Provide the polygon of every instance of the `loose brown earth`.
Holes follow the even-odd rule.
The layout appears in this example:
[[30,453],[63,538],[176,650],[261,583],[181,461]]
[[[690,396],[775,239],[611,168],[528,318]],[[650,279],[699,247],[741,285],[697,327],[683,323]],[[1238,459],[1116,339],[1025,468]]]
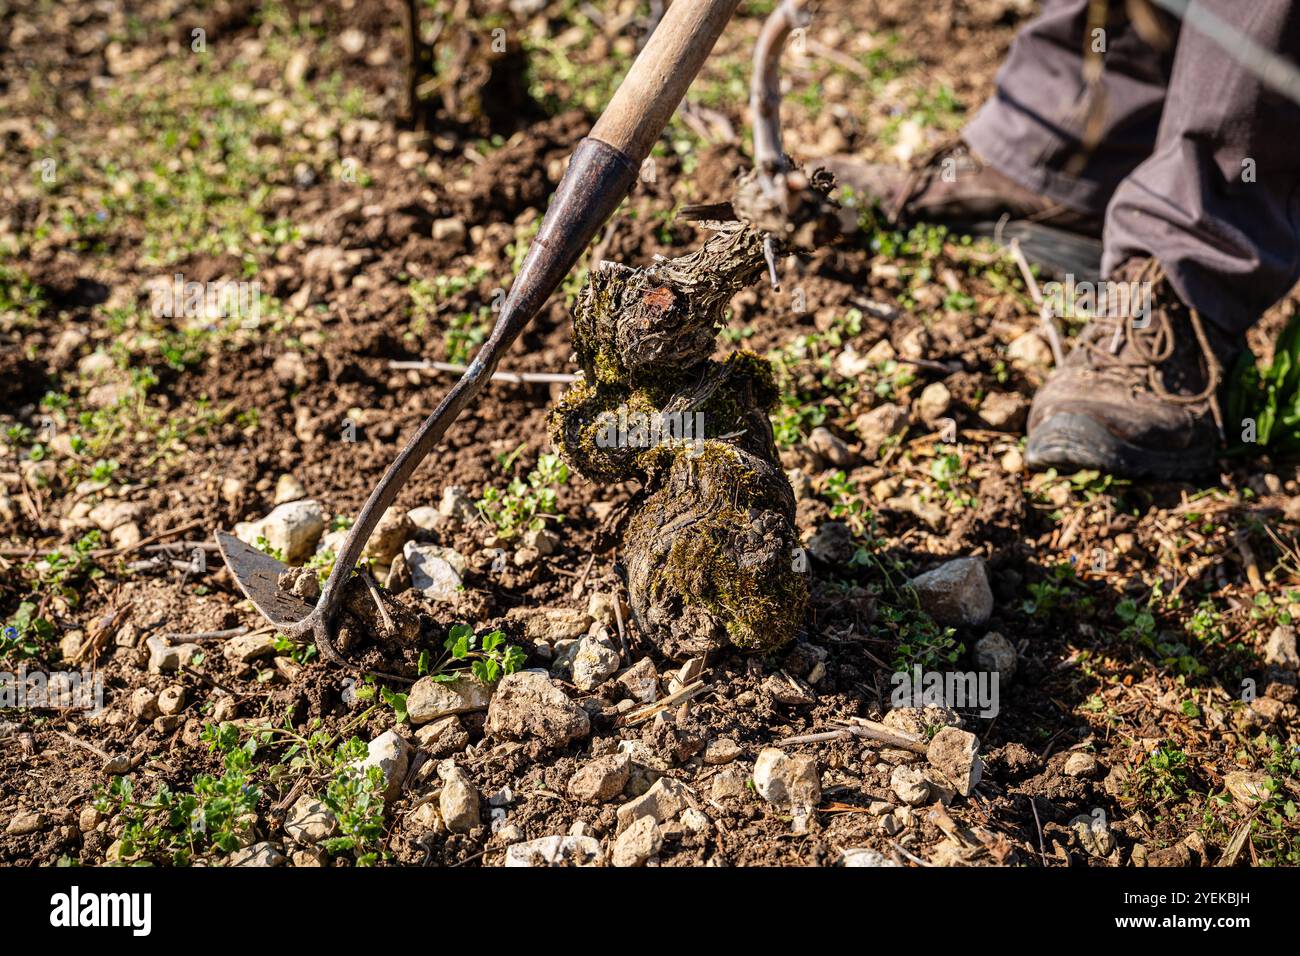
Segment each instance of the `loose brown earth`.
[[[198,735],[219,707],[257,747],[255,839],[286,847],[282,804],[325,783],[286,762],[285,745],[262,726],[371,739],[398,725],[393,708],[343,693],[353,675],[317,660],[232,667],[214,643],[184,673],[148,673],[146,638],[260,625],[214,556],[198,575],[176,564],[215,530],[268,513],[279,476],[292,473],[331,514],[349,517],[450,379],[440,373],[391,370],[391,360],[452,358],[446,333],[454,316],[479,317],[509,279],[567,156],[647,30],[644,6],[552,4],[525,16],[491,2],[426,7],[426,33],[502,29],[525,38],[535,115],[495,115],[489,131],[451,123],[431,99],[428,135],[400,128],[400,3],[218,4],[9,5],[0,12],[0,416],[5,428],[0,614],[48,621],[6,668],[60,669],[61,648],[103,632],[93,663],[105,683],[105,714],[17,710],[0,716],[0,859],[9,864],[103,863],[127,819],[83,813],[110,780],[104,758],[125,755],[138,800],[165,786],[184,794],[223,763]],[[481,712],[463,719],[472,743],[454,755],[485,799],[481,826],[452,835],[420,808],[440,787],[431,760],[386,807],[374,849],[385,863],[499,865],[506,841],[584,830],[612,846],[616,809],[659,773],[685,782],[710,823],[701,833],[671,822],[656,860],[662,865],[837,864],[846,848],[872,847],[898,863],[1062,865],[1297,864],[1296,671],[1265,662],[1265,642],[1291,619],[1300,492],[1295,465],[1262,459],[1226,461],[1217,484],[1153,484],[1026,474],[1020,464],[1022,409],[989,421],[986,395],[1030,395],[1045,373],[1035,311],[1014,265],[994,250],[933,233],[820,253],[786,265],[782,293],[761,285],[736,296],[724,345],[779,352],[788,401],[775,415],[785,468],[802,472],[797,522],[806,539],[835,519],[855,535],[842,560],[814,560],[806,635],[772,658],[719,654],[703,663],[707,690],[659,719],[631,724],[615,680],[586,693],[562,684],[591,716],[591,737],[555,751],[485,736]],[[843,150],[896,161],[943,139],[988,93],[999,58],[1033,4],[1004,0],[945,0],[920,12],[911,2],[827,0],[791,73],[786,148],[802,162]],[[806,830],[743,784],[763,747],[890,710],[890,675],[899,662],[971,670],[970,648],[990,630],[1017,646],[1019,667],[992,721],[964,712],[988,765],[975,796],[899,814],[896,833],[880,829],[893,764],[908,758],[858,738],[785,747],[816,759],[822,799]],[[512,541],[483,521],[443,522],[422,537],[469,557],[464,590],[449,604],[401,596],[426,616],[424,641],[436,650],[451,624],[502,630],[542,668],[548,655],[508,611],[587,607],[593,595],[621,592],[620,558],[600,529],[635,489],[572,480],[557,488],[557,552],[517,565]],[[747,4],[664,140],[652,181],[642,181],[597,245],[603,258],[636,265],[697,247],[707,233],[672,217],[679,204],[723,200],[743,168],[745,64],[764,11]],[[401,510],[436,504],[452,484],[474,496],[528,473],[546,447],[547,387],[494,383],[397,499]],[[991,622],[944,638],[889,583],[963,554],[988,558],[997,604]],[[191,281],[255,278],[264,291],[261,323],[155,318],[146,282],[178,272]],[[512,371],[572,371],[566,295],[560,293],[503,364]],[[629,791],[596,805],[570,799],[569,777],[620,740],[642,742]],[[910,411],[906,437],[865,458],[853,423],[886,399]],[[136,721],[127,703],[139,687],[185,689],[178,716]],[[950,392],[955,444],[921,418],[920,391],[941,380]],[[1246,807],[1224,794],[1231,771],[1262,773],[1272,782],[1265,803]],[[97,530],[87,510],[106,501],[137,503],[133,529]],[[1115,844],[1091,854],[1069,821],[1101,811]],[[665,687],[679,663],[659,659],[626,621],[624,666],[650,655]],[[740,746],[734,763],[704,765],[697,747],[727,738]],[[859,459],[833,468],[818,425],[829,427]],[[1256,334],[1260,354],[1295,303],[1288,300]],[[44,559],[81,543],[87,557],[62,571]],[[1096,757],[1096,772],[1067,776],[1063,766],[1077,752]],[[492,827],[487,798],[509,789],[503,821]],[[731,796],[714,779],[738,769],[741,787]],[[206,52],[191,52],[194,27],[206,30]],[[227,854],[201,845],[197,855],[218,864]],[[42,181],[42,159],[55,159],[55,182]]]

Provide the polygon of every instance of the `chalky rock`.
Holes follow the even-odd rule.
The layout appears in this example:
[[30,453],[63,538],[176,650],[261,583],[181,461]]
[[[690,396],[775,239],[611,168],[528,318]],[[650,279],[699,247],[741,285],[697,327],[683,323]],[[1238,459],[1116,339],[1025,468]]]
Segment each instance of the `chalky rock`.
[[973,652],[973,660],[977,671],[999,674],[999,688],[1009,686],[1016,674],[1018,658],[1014,645],[999,632],[990,632],[976,642]]
[[621,663],[620,655],[607,643],[591,636],[585,636],[580,639],[572,661],[572,677],[574,685],[582,692],[591,691],[616,673]]
[[916,767],[908,765],[901,765],[895,768],[891,776],[890,785],[895,794],[902,802],[911,806],[920,806],[928,800],[930,795],[930,786],[922,770]]
[[332,837],[337,829],[337,820],[334,815],[323,802],[308,794],[300,797],[291,808],[285,820],[284,827],[285,834],[299,844],[312,845]]
[[39,832],[47,827],[49,820],[45,813],[38,811],[19,811],[9,820],[4,831],[9,835],[21,836]]
[[961,727],[963,722],[961,716],[955,711],[946,707],[936,706],[923,707],[897,707],[887,712],[881,722],[888,728],[919,739],[927,739],[933,731],[946,727]]
[[353,766],[364,774],[371,767],[379,767],[382,777],[382,793],[386,800],[395,799],[399,795],[408,768],[411,748],[405,739],[395,731],[389,730],[368,743],[368,755]]
[[878,851],[868,848],[850,848],[843,851],[842,863],[843,867],[898,867],[897,863],[888,859]]
[[541,641],[552,644],[561,640],[577,639],[586,634],[591,623],[591,619],[587,611],[576,609],[562,608],[521,607],[512,609],[505,614],[508,621],[519,622],[523,625],[524,636],[531,641]]
[[453,549],[432,545],[422,545],[409,540],[401,552],[410,571],[412,587],[434,600],[449,602],[455,599],[462,586],[466,563],[463,557]]
[[983,768],[982,760],[977,755],[978,739],[970,732],[951,727],[945,727],[935,734],[928,746],[926,755],[929,762],[959,794],[967,798],[981,779]]
[[241,522],[235,525],[234,535],[246,544],[257,546],[258,538],[264,538],[268,546],[290,564],[300,563],[310,557],[326,527],[324,514],[318,502],[308,499],[279,504],[264,518],[251,522]]
[[1269,799],[1268,775],[1262,772],[1242,771],[1232,771],[1224,776],[1224,787],[1237,803],[1244,807],[1253,808]]
[[810,809],[820,802],[821,791],[820,778],[815,759],[802,755],[792,757],[777,748],[766,748],[759,753],[754,767],[753,778],[755,789],[764,800],[779,806],[790,806]]
[[1053,354],[1047,342],[1035,332],[1030,331],[1020,335],[1007,346],[1007,357],[1018,367],[1034,369],[1049,369],[1053,362]]
[[517,740],[536,740],[548,748],[559,748],[574,740],[584,738],[591,732],[588,714],[544,674],[530,671],[521,671],[506,676],[499,683],[488,710],[486,729],[493,736]]
[[234,852],[227,858],[227,865],[234,867],[276,867],[285,865],[287,858],[275,845],[268,842],[262,842]]
[[389,565],[396,556],[401,553],[406,542],[414,535],[416,528],[413,522],[406,513],[390,507],[381,517],[363,551],[362,558],[369,558],[382,565]]
[[833,468],[849,468],[858,462],[857,457],[844,441],[823,425],[812,430],[806,442],[807,449]]
[[107,500],[91,508],[88,514],[89,520],[102,531],[111,532],[122,526],[135,522],[142,517],[145,509],[143,505],[137,502],[130,502],[118,500]]
[[1300,655],[1297,651],[1297,640],[1296,631],[1293,627],[1285,625],[1279,625],[1274,628],[1269,637],[1265,649],[1265,661],[1272,665],[1293,670],[1300,669]]
[[591,836],[554,835],[510,845],[506,850],[504,867],[587,867],[600,865],[602,854],[600,842]]
[[662,845],[663,840],[657,824],[652,817],[644,816],[638,818],[617,836],[611,854],[611,865],[618,867],[632,867],[641,866],[658,852]]
[[664,823],[670,821],[689,805],[689,792],[685,785],[674,779],[667,777],[660,777],[644,794],[620,806],[616,813],[617,831],[621,832],[641,817],[651,817],[657,823]]
[[978,626],[987,622],[992,614],[994,603],[986,565],[981,557],[964,557],[949,561],[911,580],[908,585],[916,594],[921,607],[938,623],[948,626]]
[[177,671],[182,667],[188,666],[201,651],[200,645],[191,643],[171,645],[161,636],[146,638],[146,647],[149,652],[147,668],[150,673],[165,673]]
[[986,396],[979,409],[980,416],[991,428],[1018,431],[1023,427],[1030,403],[1022,396],[1016,393],[1006,393],[992,392]]
[[932,426],[936,424],[939,418],[946,414],[950,406],[951,396],[949,389],[941,382],[935,382],[926,386],[922,391],[916,402],[916,408],[917,416],[925,423]]
[[569,780],[568,789],[570,796],[585,803],[601,803],[612,799],[622,792],[631,775],[631,757],[625,753],[601,755],[582,766]]
[[222,655],[233,664],[246,663],[272,656],[276,653],[276,638],[274,634],[254,634],[234,636],[223,643],[222,648]]
[[1074,831],[1086,852],[1094,857],[1108,857],[1115,847],[1115,840],[1104,815],[1100,812],[1095,814],[1081,814],[1070,820],[1069,828]]
[[435,758],[441,758],[463,750],[470,742],[469,736],[458,716],[453,713],[436,719],[418,728],[415,735],[419,746]]
[[858,416],[855,422],[855,428],[862,443],[864,456],[870,461],[875,459],[886,442],[892,438],[905,432],[908,424],[909,418],[907,411],[897,404],[886,402]]
[[439,513],[443,516],[468,525],[478,519],[479,513],[474,501],[465,491],[462,487],[453,485],[445,488],[438,507]]
[[449,760],[439,765],[437,772],[442,782],[442,788],[439,798],[439,809],[443,822],[449,831],[455,833],[466,833],[480,824],[480,798],[477,790],[465,771]]
[[1091,778],[1096,776],[1101,769],[1099,763],[1093,755],[1085,752],[1077,751],[1070,754],[1063,767],[1063,773],[1067,776],[1077,778]]
[[659,697],[659,681],[653,660],[649,657],[645,657],[618,676],[617,682],[631,699],[640,703],[653,703]]
[[[275,505],[306,499],[308,495],[305,487],[299,479],[292,475],[287,473],[279,476],[276,483],[273,501]],[[296,353],[286,353],[295,357],[301,364],[301,357]]]
[[450,681],[438,681],[429,675],[416,681],[407,694],[407,713],[412,725],[421,725],[449,715],[468,713],[487,709],[492,699],[492,689],[471,676],[462,676]]

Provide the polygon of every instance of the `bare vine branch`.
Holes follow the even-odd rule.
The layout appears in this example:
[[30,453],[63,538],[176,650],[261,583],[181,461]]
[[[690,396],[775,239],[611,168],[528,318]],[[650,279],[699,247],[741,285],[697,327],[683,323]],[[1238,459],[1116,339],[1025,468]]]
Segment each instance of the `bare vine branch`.
[[774,196],[784,190],[784,175],[791,167],[783,151],[780,119],[780,59],[788,38],[795,29],[806,27],[810,20],[809,0],[782,0],[764,24],[755,48],[751,84],[750,104],[753,120],[754,157],[765,191]]

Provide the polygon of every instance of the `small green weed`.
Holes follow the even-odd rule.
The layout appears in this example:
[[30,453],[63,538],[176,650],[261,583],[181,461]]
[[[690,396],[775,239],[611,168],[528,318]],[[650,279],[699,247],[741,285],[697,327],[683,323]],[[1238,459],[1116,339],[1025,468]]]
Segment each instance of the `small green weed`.
[[483,683],[492,683],[520,669],[526,661],[526,655],[520,647],[506,643],[505,635],[499,629],[479,637],[470,625],[461,623],[451,627],[444,643],[444,654],[436,664],[431,664],[429,657],[422,656],[420,663],[421,674],[428,673],[437,681],[452,681],[462,677],[467,663],[471,673]]
[[569,476],[568,466],[556,454],[545,454],[540,456],[535,467],[529,472],[526,479],[514,477],[503,490],[491,486],[485,487],[477,504],[479,511],[496,530],[499,537],[509,539],[530,530],[540,530],[548,520],[558,521],[557,488],[567,483]]

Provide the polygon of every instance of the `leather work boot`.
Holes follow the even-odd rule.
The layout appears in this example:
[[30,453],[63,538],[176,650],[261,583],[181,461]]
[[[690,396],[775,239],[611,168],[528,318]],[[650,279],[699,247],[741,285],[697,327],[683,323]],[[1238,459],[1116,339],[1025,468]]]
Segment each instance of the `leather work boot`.
[[1189,478],[1208,470],[1217,459],[1223,432],[1217,393],[1225,374],[1245,346],[1243,337],[1234,337],[1205,322],[1179,300],[1154,258],[1134,258],[1121,264],[1106,287],[1110,301],[1099,294],[1094,317],[1088,322],[1062,366],[1054,371],[1034,398],[1029,419],[1026,461],[1031,468],[1068,470],[1093,469],[1128,477]]
[[876,203],[893,225],[909,226],[922,221],[960,226],[1003,219],[1030,221],[1092,238],[1101,237],[1102,218],[1073,211],[1016,183],[980,159],[965,143],[959,141],[939,148],[917,159],[910,170],[890,165],[868,163],[845,156],[830,157],[818,163],[834,174],[840,185],[847,186],[866,201]]

